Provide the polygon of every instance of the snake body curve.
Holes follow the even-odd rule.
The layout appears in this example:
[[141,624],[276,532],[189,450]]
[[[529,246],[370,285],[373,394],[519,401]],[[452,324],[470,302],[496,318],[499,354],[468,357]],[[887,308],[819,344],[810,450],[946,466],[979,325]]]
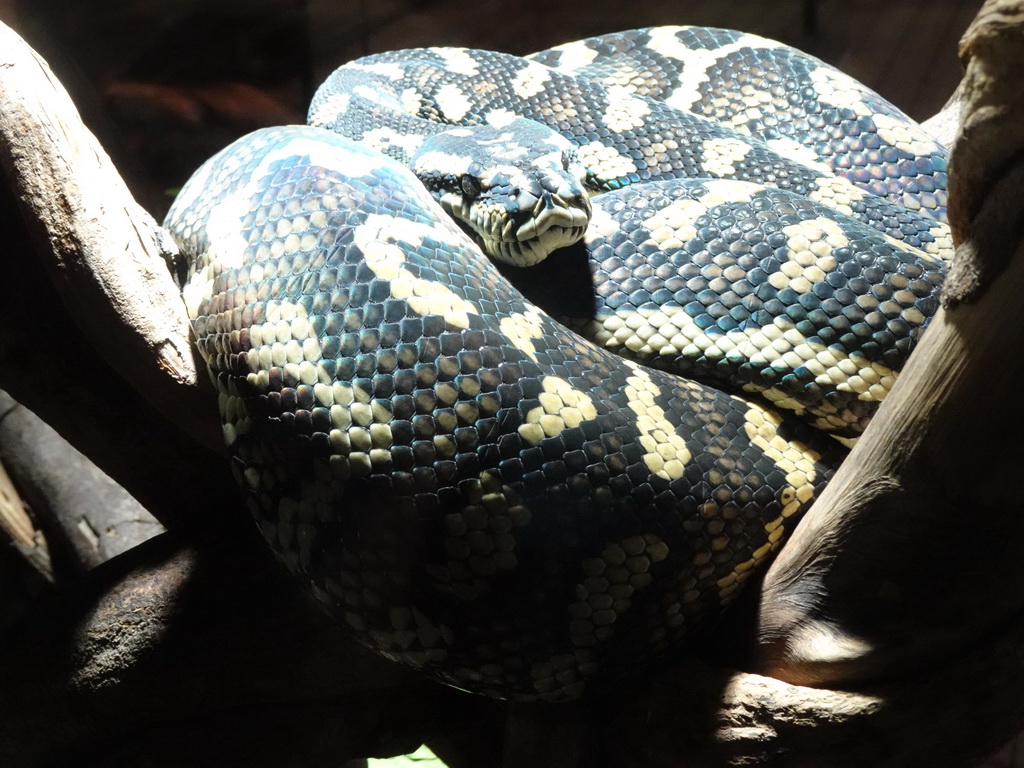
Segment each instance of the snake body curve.
[[727,29],[685,26],[669,26],[626,31],[573,42],[527,57],[564,73],[661,101],[670,106],[728,126],[781,152],[815,165],[820,163],[867,191],[939,221],[945,221],[948,157],[946,149],[891,103],[841,71],[801,51],[760,36]]
[[[952,255],[952,244],[944,220],[945,167],[940,161],[941,147],[915,133],[912,138],[871,125],[856,123],[835,129],[833,133],[855,132],[878,153],[870,167],[883,169],[900,202],[864,191],[843,175],[836,175],[828,162],[836,148],[812,143],[818,151],[783,141],[771,146],[724,123],[682,110],[621,85],[610,86],[547,67],[529,59],[489,51],[438,48],[378,53],[339,67],[318,90],[309,109],[309,124],[333,130],[406,163],[425,138],[421,121],[436,126],[499,124],[519,116],[538,121],[572,142],[587,171],[586,184],[597,193],[647,181],[675,178],[724,178],[766,184],[804,195],[943,259]],[[893,153],[916,161],[893,165],[882,160]],[[888,126],[889,113],[880,112],[875,119]],[[922,151],[935,153],[937,158],[919,156]],[[849,161],[853,153],[845,153],[841,162]]]
[[[581,248],[605,304],[576,326],[599,325],[594,341],[583,339],[529,301],[500,274],[402,163],[326,130],[288,126],[252,133],[208,161],[182,190],[165,223],[193,261],[184,294],[199,347],[218,385],[227,443],[250,509],[277,554],[364,644],[452,685],[498,697],[563,701],[645,667],[715,619],[776,548],[831,475],[843,452],[832,439],[768,405],[614,355],[606,349],[619,343],[650,363],[672,357],[654,337],[720,322],[719,341],[703,341],[704,369],[717,369],[726,357],[751,370],[721,339],[740,331],[749,345],[757,323],[780,329],[761,336],[779,355],[755,365],[768,380],[776,362],[802,345],[822,367],[832,358],[835,370],[810,371],[813,382],[853,366],[837,337],[860,337],[868,346],[853,370],[852,403],[868,402],[881,366],[895,373],[933,308],[942,265],[935,257],[883,232],[893,221],[848,218],[793,190],[773,188],[778,173],[743,179],[686,179],[676,172],[644,185],[645,173],[589,173],[612,192],[593,198],[595,219]],[[840,433],[864,415],[836,417],[835,397],[818,413],[797,399],[795,384],[770,380],[764,390]],[[786,161],[802,192],[848,185]],[[941,224],[915,211],[904,217],[921,224],[922,246],[941,242]],[[468,61],[446,52],[434,66],[463,77]],[[333,115],[379,114],[378,105],[355,111],[332,95]],[[643,321],[624,334],[624,296],[633,303]],[[511,77],[522,85],[539,65],[516,63]],[[576,88],[598,98],[590,80],[573,79]],[[555,78],[536,91],[553,103]],[[392,126],[385,131],[391,146],[406,139]]]

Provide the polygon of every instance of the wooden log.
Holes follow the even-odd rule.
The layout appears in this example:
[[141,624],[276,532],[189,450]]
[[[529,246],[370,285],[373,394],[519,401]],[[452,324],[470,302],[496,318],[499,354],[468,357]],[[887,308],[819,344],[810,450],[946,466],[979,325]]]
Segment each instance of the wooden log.
[[58,549],[57,563],[70,573],[81,573],[139,544],[160,532],[163,528],[142,505],[28,409],[15,402],[6,392],[0,390],[0,461],[14,478],[23,495],[46,530],[51,553]]
[[215,497],[230,507],[238,497],[223,467],[215,400],[206,376],[197,376],[184,311],[161,254],[162,234],[151,218],[134,203],[107,157],[83,125],[76,110],[43,61],[12,31],[0,25],[0,160],[5,183],[0,184],[0,236],[5,245],[0,254],[0,385],[52,426],[167,524],[188,522]]
[[332,766],[359,755],[413,751],[433,724],[482,710],[476,698],[417,680],[409,672],[362,649],[339,627],[315,610],[260,546],[254,546],[255,529],[235,530],[229,526],[197,538],[165,533],[92,571],[81,583],[41,607],[31,623],[5,636],[0,654],[0,764],[23,767],[67,765],[75,758],[90,757],[90,764],[177,766],[183,765]]
[[[82,122],[69,96],[42,59],[10,28],[0,24],[0,66],[5,72],[0,81],[0,164],[17,196],[26,226],[66,307],[103,357],[138,390],[172,412],[185,413],[196,402],[189,393],[202,381],[189,341],[189,323],[165,260],[173,259],[177,251],[169,237],[134,200],[104,151]],[[200,435],[208,429],[205,418],[195,428]]]
[[[960,223],[956,268],[962,277],[944,292],[944,304],[871,426],[767,573],[760,609],[759,635],[765,672],[793,682],[835,685],[902,674],[962,651],[1000,625],[1019,616],[1024,603],[1024,574],[1017,565],[1024,526],[1016,483],[1024,453],[1019,433],[1024,417],[1016,392],[1024,372],[1024,329],[1012,320],[1024,282],[1024,262],[1019,215],[1006,212],[1021,202],[1021,183],[1024,167],[1020,160],[1024,132],[1007,132],[1003,116],[1024,110],[1024,99],[1018,86],[990,75],[1011,76],[1001,61],[1017,62],[1024,51],[1024,4],[989,0],[965,36],[962,48],[969,56],[964,88],[963,131],[954,148],[950,208]],[[989,185],[999,169],[1001,181],[985,191],[968,186],[970,180]],[[987,172],[974,165],[990,164]]]

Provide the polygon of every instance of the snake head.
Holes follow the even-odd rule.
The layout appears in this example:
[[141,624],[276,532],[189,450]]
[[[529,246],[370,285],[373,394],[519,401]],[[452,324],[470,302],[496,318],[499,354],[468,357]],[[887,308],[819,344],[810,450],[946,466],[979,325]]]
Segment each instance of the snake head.
[[427,138],[412,158],[411,168],[450,216],[463,226],[487,255],[502,262],[520,266],[534,265],[556,250],[573,244],[583,237],[591,216],[591,202],[583,184],[585,170],[572,143],[548,128],[529,120],[515,117],[499,127],[490,125],[450,128]]

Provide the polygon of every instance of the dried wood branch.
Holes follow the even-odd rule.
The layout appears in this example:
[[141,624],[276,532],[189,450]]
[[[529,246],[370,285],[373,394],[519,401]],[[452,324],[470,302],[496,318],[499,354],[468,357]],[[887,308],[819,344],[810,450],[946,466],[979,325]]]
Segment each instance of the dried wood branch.
[[337,766],[349,755],[413,751],[431,725],[468,706],[479,711],[478,702],[438,686],[418,683],[408,672],[360,648],[340,628],[310,606],[260,547],[254,545],[255,530],[226,528],[189,541],[166,533],[92,571],[81,583],[45,606],[29,625],[6,635],[0,662],[0,763],[21,768],[71,764],[72,758],[88,756],[92,765]]
[[[113,368],[162,411],[180,418],[194,413],[202,401],[200,369],[189,342],[189,323],[165,260],[175,257],[176,249],[166,232],[136,203],[105,152],[83,124],[71,99],[44,62],[12,29],[0,24],[0,104],[0,163],[17,198],[27,229],[67,310],[98,352]],[[219,445],[219,437],[206,418],[186,423],[193,435],[210,445]]]
[[48,532],[51,551],[56,548],[64,557],[60,560],[66,571],[81,573],[139,544],[160,532],[162,528],[141,504],[31,412],[0,389],[0,460],[15,478],[21,491]]
[[[4,277],[0,282],[0,386],[54,427],[166,524],[191,521],[212,497],[231,505],[238,496],[210,449],[222,453],[213,397],[205,376],[196,378],[184,314],[158,248],[162,235],[152,219],[134,203],[107,157],[97,145],[45,63],[14,33],[0,24],[0,163],[6,183],[0,185],[0,236],[5,244],[0,254]],[[97,350],[105,350],[118,370]]]
[[[43,533],[35,527],[21,497],[2,463],[0,463],[0,535],[0,542],[11,545],[40,578],[47,582],[53,582],[53,574],[49,551]],[[4,607],[0,603],[0,611]]]
[[[1024,132],[1006,130],[1004,116],[1024,109],[1019,83],[990,75],[1010,76],[1001,62],[1017,62],[1024,53],[1024,4],[989,1],[966,34],[961,49],[969,53],[964,91],[963,130],[956,143],[950,204],[960,220],[957,264],[967,258],[985,266],[971,269],[970,304],[953,302],[933,320],[921,344],[863,438],[770,569],[764,584],[759,631],[767,672],[794,682],[839,685],[870,678],[888,678],[963,651],[995,628],[1022,615],[1024,575],[1016,565],[1024,527],[1014,478],[1024,456],[1019,434],[1021,411],[1015,393],[1024,374],[1024,331],[1011,318],[1024,284],[1024,252],[1017,218],[986,215],[988,205],[1002,207],[1007,190],[992,181],[998,171],[1012,178],[1024,143]],[[966,298],[962,283],[951,288],[960,300]],[[1012,205],[1021,200],[1019,183],[1014,189]]]

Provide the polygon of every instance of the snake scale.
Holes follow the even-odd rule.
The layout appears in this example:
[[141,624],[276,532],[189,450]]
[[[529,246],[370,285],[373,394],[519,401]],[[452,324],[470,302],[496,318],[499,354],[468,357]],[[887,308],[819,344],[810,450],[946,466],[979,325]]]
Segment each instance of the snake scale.
[[935,309],[951,241],[944,220],[945,150],[882,98],[816,59],[766,39],[725,30],[667,26],[592,38],[522,58],[465,49],[427,49],[376,54],[341,67],[320,87],[306,125],[264,129],[239,140],[202,166],[179,194],[165,222],[192,263],[183,292],[199,348],[218,387],[225,439],[250,511],[278,557],[362,643],[450,685],[500,698],[563,701],[637,673],[713,623],[810,505],[886,393]]

